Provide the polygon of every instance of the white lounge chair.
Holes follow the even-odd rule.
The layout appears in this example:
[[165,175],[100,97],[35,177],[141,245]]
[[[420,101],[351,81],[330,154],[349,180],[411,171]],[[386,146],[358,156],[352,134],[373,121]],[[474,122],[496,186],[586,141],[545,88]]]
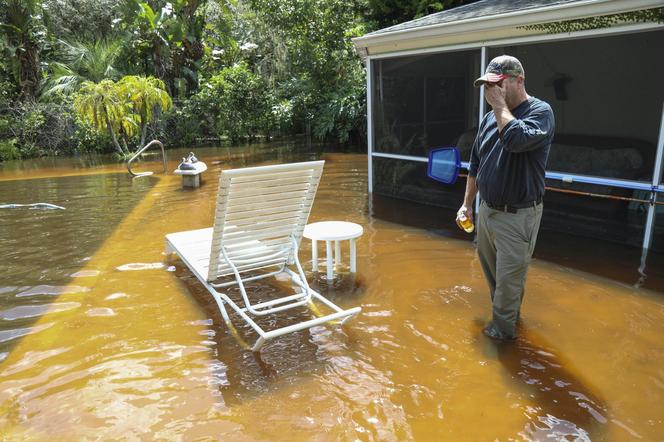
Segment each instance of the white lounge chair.
[[[298,249],[322,173],[324,161],[307,162],[221,171],[214,224],[211,228],[166,234],[166,254],[175,252],[213,296],[225,321],[231,326],[225,303],[234,309],[259,335],[251,350],[258,351],[269,339],[331,321],[345,322],[362,310],[358,307],[344,310],[309,287],[298,258]],[[319,301],[334,311],[327,315],[268,331],[263,330],[252,318],[306,305],[314,300]],[[253,304],[251,293],[246,293],[244,282],[278,275],[286,273],[301,291],[297,293]],[[217,290],[235,284],[239,286],[245,307],[240,307],[226,294]],[[288,265],[295,265],[295,273]],[[311,309],[318,312],[314,304]]]

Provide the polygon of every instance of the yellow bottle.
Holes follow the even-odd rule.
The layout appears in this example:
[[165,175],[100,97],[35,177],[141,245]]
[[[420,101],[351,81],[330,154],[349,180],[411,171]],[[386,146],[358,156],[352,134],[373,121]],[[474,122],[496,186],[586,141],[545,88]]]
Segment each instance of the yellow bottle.
[[467,217],[465,213],[461,213],[458,217],[458,223],[463,230],[468,233],[472,233],[474,230],[474,225],[470,218]]

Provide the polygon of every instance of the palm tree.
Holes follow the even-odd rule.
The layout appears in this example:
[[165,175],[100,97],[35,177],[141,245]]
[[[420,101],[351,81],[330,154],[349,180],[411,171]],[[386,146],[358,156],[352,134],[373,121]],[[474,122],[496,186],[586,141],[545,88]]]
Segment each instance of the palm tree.
[[84,81],[99,82],[105,79],[116,79],[120,77],[120,73],[114,66],[119,55],[122,43],[122,39],[110,40],[103,39],[90,42],[72,42],[60,41],[63,51],[60,62],[52,62],[50,65],[51,73],[42,93],[42,97],[48,97],[58,92],[68,94],[76,91]]
[[124,76],[118,83],[120,93],[124,95],[132,105],[134,112],[138,117],[140,127],[141,137],[139,147],[142,147],[145,143],[148,124],[154,120],[158,112],[162,111],[166,111],[171,108],[172,104],[171,98],[167,92],[163,81],[151,76],[147,77],[141,76]]
[[111,80],[107,79],[97,83],[87,81],[82,84],[79,93],[75,96],[74,107],[79,117],[85,122],[92,125],[99,131],[107,131],[118,153],[123,156],[128,153],[128,149],[124,148],[119,144],[116,133],[126,134],[130,136],[135,133],[136,125],[129,103],[125,100],[116,83]]

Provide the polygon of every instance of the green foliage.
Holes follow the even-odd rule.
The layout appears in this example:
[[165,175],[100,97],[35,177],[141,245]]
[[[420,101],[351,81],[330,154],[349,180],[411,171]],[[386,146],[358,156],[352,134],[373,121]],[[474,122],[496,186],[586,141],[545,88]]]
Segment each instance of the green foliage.
[[477,0],[441,0],[437,1],[423,0],[368,0],[368,19],[374,22],[377,29],[391,26],[418,18],[430,14],[455,7],[476,2]]
[[120,77],[120,72],[115,67],[123,41],[121,39],[107,40],[101,40],[73,42],[60,41],[61,50],[57,61],[50,63],[49,77],[41,97],[49,99],[60,93],[68,94],[76,91],[84,81],[99,82],[104,79],[116,79]]
[[95,41],[107,39],[114,34],[113,21],[118,11],[118,0],[43,0],[42,5],[44,13],[44,20],[50,34],[57,40]]
[[23,120],[22,137],[25,140],[34,144],[41,133],[46,121],[46,117],[39,107],[35,107],[28,112]]
[[9,138],[13,136],[12,125],[13,122],[12,119],[5,117],[0,117],[0,139],[4,139]]
[[328,0],[253,0],[252,5],[258,16],[268,24],[274,39],[286,41],[287,46],[282,54],[260,64],[261,69],[273,74],[272,79],[280,99],[287,99],[292,103],[293,117],[297,123],[318,138],[333,137],[342,142],[348,139],[351,131],[361,127],[364,110],[364,68],[352,45],[350,38],[362,34],[366,31],[359,15],[362,4],[358,1]]
[[5,108],[0,120],[0,140],[15,139],[16,145],[23,158],[35,156],[69,154],[79,151],[97,150],[106,148],[108,141],[98,140],[87,142],[81,138],[83,125],[76,122],[71,99],[66,99],[59,103],[37,103],[28,101],[16,103],[12,106]]
[[[20,92],[20,90],[14,79],[13,73],[11,69],[11,63],[9,59],[5,58],[0,61],[0,108],[4,108],[8,106],[13,102],[17,100]],[[2,45],[0,42],[0,54],[1,52]]]
[[518,27],[521,29],[541,31],[551,34],[575,32],[586,30],[605,28],[619,24],[632,23],[651,22],[664,23],[664,8],[656,8],[652,9],[600,16],[571,20],[539,24]]
[[39,59],[39,55],[46,38],[46,30],[43,24],[41,12],[41,3],[37,0],[0,0],[0,48],[4,54],[10,61],[15,80],[20,89],[20,98],[33,101],[40,85],[41,75],[41,67]]
[[130,104],[122,97],[116,84],[111,80],[103,80],[98,83],[84,82],[79,92],[75,97],[74,108],[80,120],[101,132],[106,131],[112,140],[117,152],[123,154],[129,150],[125,147],[119,145],[117,136],[124,133],[130,136],[136,132],[136,121],[130,117]]
[[21,159],[21,154],[17,146],[16,147],[17,141],[15,138],[10,139],[0,140],[0,161],[9,161],[14,160]]
[[80,121],[95,129],[100,134],[106,132],[114,145],[117,153],[124,156],[129,150],[128,143],[140,133],[140,144],[144,143],[147,124],[153,121],[158,113],[171,107],[171,97],[165,92],[163,82],[152,77],[125,76],[118,83],[109,79],[103,80],[98,83],[84,82],[74,99],[74,108]]
[[464,0],[101,0],[0,0],[0,50],[4,56],[0,61],[0,140],[15,140],[14,145],[22,156],[113,149],[122,156],[134,144],[142,145],[149,134],[188,144],[211,138],[252,139],[260,135],[305,133],[320,139],[334,139],[340,142],[365,138],[365,69],[350,40],[371,30],[472,1]]
[[203,13],[198,9],[206,0],[154,0],[149,2],[137,0],[124,0],[118,28],[124,31],[129,39],[124,55],[128,63],[143,67],[142,73],[154,75],[163,80],[170,95],[185,97],[198,88],[198,71],[204,51],[202,36],[205,25]]
[[194,99],[198,111],[201,115],[206,114],[213,115],[213,128],[217,135],[225,135],[234,141],[244,138],[252,139],[262,131],[272,129],[275,123],[272,112],[273,99],[269,94],[262,77],[250,71],[244,63],[237,66],[226,68],[210,79],[201,89]]
[[172,106],[172,102],[171,98],[165,90],[164,82],[154,77],[132,76],[125,76],[117,83],[118,91],[122,97],[131,104],[133,112],[137,117],[140,125],[141,135],[139,146],[144,146],[148,124],[155,120],[156,116],[163,111],[168,111]]

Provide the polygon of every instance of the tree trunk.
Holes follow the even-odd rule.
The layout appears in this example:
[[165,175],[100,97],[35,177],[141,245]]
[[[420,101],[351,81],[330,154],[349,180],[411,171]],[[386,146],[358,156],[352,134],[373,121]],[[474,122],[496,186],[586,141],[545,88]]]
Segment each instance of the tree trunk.
[[139,149],[146,145],[145,144],[147,134],[147,130],[148,124],[142,121],[141,122],[141,135]]
[[16,54],[19,61],[19,70],[21,92],[20,99],[27,100],[34,100],[40,83],[40,67],[38,55],[38,48],[33,42],[27,42],[24,48],[17,49]]
[[116,148],[116,149],[120,155],[124,155],[125,153],[122,149],[118,141],[112,128],[112,127],[108,113],[108,111],[104,105],[103,110],[105,119],[108,131],[113,143]]
[[108,131],[114,145],[119,154],[124,155],[125,153],[119,143],[113,131],[110,123],[107,118],[106,122]]
[[127,140],[127,135],[121,125],[120,132],[121,130],[121,135],[120,139],[122,142],[122,146],[125,152],[125,153],[129,153],[128,141]]

